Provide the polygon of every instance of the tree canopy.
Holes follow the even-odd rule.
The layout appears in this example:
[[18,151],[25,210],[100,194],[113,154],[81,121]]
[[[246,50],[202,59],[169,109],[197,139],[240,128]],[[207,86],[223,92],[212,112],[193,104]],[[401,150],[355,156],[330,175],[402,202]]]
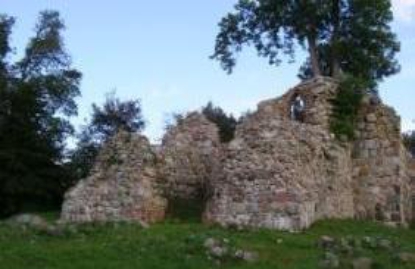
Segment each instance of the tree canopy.
[[236,64],[237,55],[245,45],[254,47],[260,56],[268,59],[270,64],[279,65],[285,54],[290,60],[294,60],[296,50],[298,46],[308,49],[309,58],[301,70],[300,74],[302,78],[323,75],[337,77],[344,73],[363,79],[371,83],[374,87],[378,81],[399,71],[400,67],[395,58],[396,54],[400,49],[400,45],[391,29],[390,24],[393,19],[390,0],[292,0],[288,1],[276,0],[239,0],[235,6],[235,10],[224,17],[219,24],[220,30],[217,36],[215,50],[212,58],[218,60],[226,71],[231,72]]
[[9,62],[9,55],[12,51],[9,41],[14,19],[4,15],[0,16],[0,95],[1,99],[0,114],[0,161],[1,165],[0,174],[0,215],[12,213],[20,209],[27,200],[39,200],[43,201],[59,199],[63,191],[62,182],[66,177],[66,172],[61,165],[66,138],[74,132],[68,118],[77,114],[77,107],[74,98],[80,95],[79,86],[81,75],[78,71],[72,68],[69,55],[66,51],[61,33],[64,29],[64,24],[57,12],[53,11],[45,11],[40,14],[34,35],[29,41],[22,59],[14,63]]
[[78,136],[78,142],[76,148],[70,154],[70,161],[69,166],[73,174],[74,181],[87,177],[93,165],[98,152],[104,143],[118,132],[122,130],[133,133],[140,132],[145,128],[145,122],[142,113],[140,100],[127,100],[123,101],[116,97],[114,92],[107,95],[105,102],[102,106],[95,104],[92,105],[92,113],[90,122],[84,127]]

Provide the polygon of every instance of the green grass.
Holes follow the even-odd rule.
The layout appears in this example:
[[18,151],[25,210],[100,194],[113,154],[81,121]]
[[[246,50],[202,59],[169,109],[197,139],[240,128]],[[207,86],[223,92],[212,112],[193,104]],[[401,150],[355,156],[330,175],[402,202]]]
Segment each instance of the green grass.
[[[238,231],[206,226],[199,223],[171,222],[167,221],[147,229],[131,224],[84,225],[76,227],[67,227],[64,234],[57,236],[48,235],[42,232],[38,231],[0,225],[0,268],[13,269],[102,269],[108,268],[127,269],[185,269],[230,268],[253,269],[269,268],[278,269],[316,269],[324,251],[315,245],[321,235],[328,235],[337,238],[348,236],[359,238],[366,236],[381,237],[399,242],[401,247],[393,251],[404,251],[415,252],[415,230],[387,228],[373,223],[349,221],[326,221],[318,223],[306,232],[296,234],[266,230],[248,231]],[[211,237],[219,239],[228,238],[231,246],[260,253],[258,261],[250,263],[227,258],[218,265],[207,257],[203,244],[206,239]],[[373,258],[381,264],[384,269],[403,268],[415,268],[415,264],[405,266],[393,262],[391,253],[380,249],[376,250],[366,249],[362,255]]]

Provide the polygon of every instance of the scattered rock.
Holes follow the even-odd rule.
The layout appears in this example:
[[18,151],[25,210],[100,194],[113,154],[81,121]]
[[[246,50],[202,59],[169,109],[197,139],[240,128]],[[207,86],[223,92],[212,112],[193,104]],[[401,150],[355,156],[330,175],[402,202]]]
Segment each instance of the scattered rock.
[[229,244],[230,243],[228,239],[224,239],[220,240],[213,238],[209,238],[204,241],[204,246],[207,250],[208,258],[211,259],[216,259],[223,260],[226,258],[232,258],[240,260],[247,262],[253,262],[257,261],[259,257],[258,253],[242,249],[238,249],[234,250]]
[[370,258],[365,257],[361,257],[361,258],[354,259],[352,262],[353,269],[372,269],[374,264],[373,260]]
[[5,222],[9,224],[9,225],[16,226],[23,226],[33,228],[42,229],[46,229],[49,225],[47,221],[41,217],[35,214],[20,214],[11,217]]
[[214,246],[214,247],[210,249],[210,253],[213,257],[220,258],[221,258],[228,254],[228,250],[227,247],[221,246]]
[[401,252],[403,253],[399,253],[398,256],[399,261],[403,263],[415,263],[415,253]]
[[209,249],[214,247],[214,246],[218,244],[218,241],[216,239],[212,238],[209,238],[205,240],[204,245],[205,248],[209,248]]
[[229,249],[227,245],[228,244],[223,241],[225,240],[220,241],[216,239],[212,238],[209,238],[205,240],[204,245],[207,250],[209,255],[215,258],[219,258],[220,259],[228,255],[229,253]]
[[324,249],[332,249],[334,246],[336,242],[334,238],[333,238],[329,236],[325,235],[319,239],[319,244],[318,242],[319,247],[323,248]]
[[393,246],[393,242],[387,239],[380,239],[378,242],[379,249],[380,248],[386,250],[392,250]]
[[237,250],[234,255],[235,258],[246,261],[247,262],[254,262],[258,260],[258,253],[244,250]]

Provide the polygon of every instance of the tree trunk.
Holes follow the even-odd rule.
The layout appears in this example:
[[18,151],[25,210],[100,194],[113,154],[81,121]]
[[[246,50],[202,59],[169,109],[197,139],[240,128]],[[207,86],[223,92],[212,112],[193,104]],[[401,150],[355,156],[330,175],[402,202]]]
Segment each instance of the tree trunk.
[[310,56],[312,72],[313,73],[313,77],[321,76],[322,74],[319,63],[319,59],[317,50],[316,39],[310,35],[307,37],[308,43]]

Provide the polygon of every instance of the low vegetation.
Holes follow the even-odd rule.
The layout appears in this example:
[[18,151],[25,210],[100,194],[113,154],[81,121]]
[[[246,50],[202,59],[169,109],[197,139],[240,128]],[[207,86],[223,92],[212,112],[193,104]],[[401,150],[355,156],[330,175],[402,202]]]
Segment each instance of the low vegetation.
[[[211,227],[192,221],[172,220],[146,228],[133,224],[93,224],[77,226],[67,226],[58,233],[48,233],[41,230],[9,226],[5,224],[0,224],[0,260],[3,268],[24,269],[58,269],[118,268],[122,269],[133,268],[175,268],[179,269],[210,268],[260,268],[309,269],[322,268],[328,251],[318,246],[323,236],[341,242],[345,239],[354,241],[381,240],[389,243],[391,247],[379,245],[370,245],[349,253],[332,251],[342,263],[340,268],[350,268],[350,262],[359,257],[371,258],[375,263],[375,268],[414,268],[414,263],[405,263],[397,258],[402,253],[415,253],[415,230],[385,227],[374,223],[349,221],[329,221],[319,222],[306,232],[292,233],[263,230],[252,231],[228,230],[217,227]],[[212,256],[206,246],[206,242],[212,239],[226,241],[231,250],[241,249],[254,253],[258,256],[253,260],[242,260],[232,255]]]
[[353,77],[349,76],[342,80],[339,86],[339,90],[336,96],[332,102],[333,104],[333,115],[330,128],[333,133],[339,138],[344,138],[348,140],[353,140],[355,137],[355,133],[359,110],[361,106],[361,102],[364,95],[369,86],[362,80],[357,79]]

